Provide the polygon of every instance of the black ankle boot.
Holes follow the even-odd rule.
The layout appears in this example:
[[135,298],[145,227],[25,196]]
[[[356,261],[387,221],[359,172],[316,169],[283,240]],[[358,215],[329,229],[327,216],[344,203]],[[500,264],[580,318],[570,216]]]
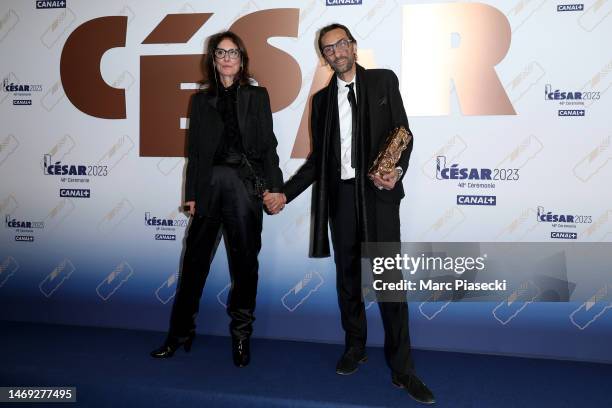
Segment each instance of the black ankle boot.
[[191,349],[193,341],[195,337],[195,332],[191,332],[189,336],[183,341],[171,340],[167,340],[164,345],[159,348],[152,351],[150,355],[155,358],[168,358],[172,357],[177,350],[183,345],[185,352],[189,352]]
[[233,360],[234,364],[238,367],[245,367],[249,364],[250,360],[250,342],[248,338],[242,340],[232,339],[232,348]]

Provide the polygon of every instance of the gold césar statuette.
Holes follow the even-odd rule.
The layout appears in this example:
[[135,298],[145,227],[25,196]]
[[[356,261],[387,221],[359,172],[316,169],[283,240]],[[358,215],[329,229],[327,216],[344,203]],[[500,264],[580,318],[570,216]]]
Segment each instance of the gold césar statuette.
[[395,169],[402,153],[406,149],[412,138],[411,132],[404,127],[400,126],[392,130],[387,138],[384,148],[381,151],[370,168],[368,174],[371,176],[377,175],[381,176],[389,173]]

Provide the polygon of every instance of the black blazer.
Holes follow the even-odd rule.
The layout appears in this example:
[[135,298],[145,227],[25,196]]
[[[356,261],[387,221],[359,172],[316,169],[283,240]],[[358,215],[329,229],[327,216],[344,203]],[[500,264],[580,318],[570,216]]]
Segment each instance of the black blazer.
[[[283,182],[282,172],[279,167],[279,159],[276,151],[277,141],[273,131],[273,124],[269,98],[266,88],[252,85],[240,85],[237,92],[237,112],[240,134],[245,153],[249,161],[259,176],[265,179],[266,188],[272,192],[280,192]],[[217,97],[204,90],[195,94],[192,99],[187,146],[188,152],[185,186],[185,201],[196,201],[196,212],[206,212],[204,197],[209,195],[211,174],[214,155],[223,134],[224,124],[221,117],[216,108]]]
[[[394,128],[401,125],[408,129],[408,122],[399,89],[399,82],[394,72],[386,69],[365,69],[357,64],[357,97],[360,128],[359,144],[363,147],[358,151],[360,165],[356,172],[360,197],[364,197],[360,204],[360,215],[364,221],[360,227],[367,229],[367,218],[378,201],[399,203],[404,196],[403,182],[398,181],[392,190],[380,190],[365,176],[369,168],[382,148],[390,131]],[[330,197],[339,181],[340,171],[338,164],[340,146],[338,124],[337,95],[337,75],[333,75],[328,85],[312,97],[311,124],[312,150],[306,161],[293,177],[285,183],[283,190],[289,202],[314,182],[312,210],[314,223],[311,238],[311,255],[315,257],[329,256],[328,227],[328,209]],[[413,145],[412,140],[397,164],[406,172]],[[370,227],[370,232],[364,231],[365,240],[376,241],[376,237],[372,235],[374,229]]]

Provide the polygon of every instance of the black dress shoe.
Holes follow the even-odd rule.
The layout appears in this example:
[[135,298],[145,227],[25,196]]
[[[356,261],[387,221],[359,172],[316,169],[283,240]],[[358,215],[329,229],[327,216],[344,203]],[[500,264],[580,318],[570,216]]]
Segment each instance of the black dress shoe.
[[234,365],[238,367],[245,367],[249,364],[250,360],[250,342],[248,338],[243,340],[233,339],[232,342],[232,352]]
[[195,337],[195,333],[192,331],[185,341],[171,340],[167,340],[164,345],[159,348],[152,351],[150,355],[155,358],[168,358],[172,357],[177,350],[182,346],[185,350],[185,352],[189,352],[191,349],[193,341]]
[[405,389],[412,398],[418,402],[425,404],[432,404],[436,402],[433,394],[425,384],[414,374],[409,374],[401,375],[393,373],[392,376],[392,382],[396,387]]
[[363,348],[351,347],[347,349],[338,362],[336,368],[336,373],[340,375],[349,375],[353,373],[358,369],[359,365],[367,361],[367,356]]

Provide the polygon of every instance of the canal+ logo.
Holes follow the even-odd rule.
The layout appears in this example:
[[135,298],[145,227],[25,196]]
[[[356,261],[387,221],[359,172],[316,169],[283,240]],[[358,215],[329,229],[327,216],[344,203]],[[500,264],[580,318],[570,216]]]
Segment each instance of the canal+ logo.
[[62,8],[66,8],[66,1],[62,0],[37,0],[36,2],[35,0],[36,8],[37,9],[51,9]]
[[176,239],[176,235],[172,234],[155,234],[155,240],[168,241],[175,241]]
[[362,0],[325,0],[326,6],[338,6],[357,5],[362,5]]
[[578,11],[583,11],[584,9],[584,4],[559,4],[561,5],[557,5],[557,12]]
[[561,110],[558,110],[558,116],[565,117],[584,117],[585,115],[585,110],[583,109],[565,109]]
[[578,238],[577,233],[573,232],[566,232],[555,231],[551,232],[551,238],[556,239],[570,239],[575,240]]
[[63,188],[59,190],[59,197],[78,198],[89,198],[91,197],[91,193],[90,189],[67,189]]
[[457,205],[473,205],[492,206],[496,206],[496,196],[488,195],[457,195]]

